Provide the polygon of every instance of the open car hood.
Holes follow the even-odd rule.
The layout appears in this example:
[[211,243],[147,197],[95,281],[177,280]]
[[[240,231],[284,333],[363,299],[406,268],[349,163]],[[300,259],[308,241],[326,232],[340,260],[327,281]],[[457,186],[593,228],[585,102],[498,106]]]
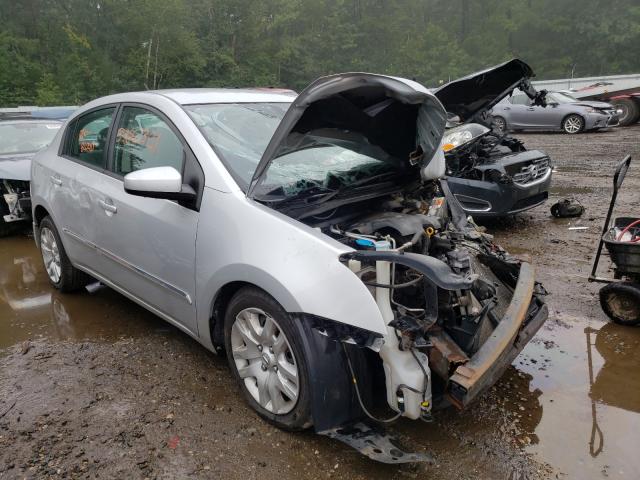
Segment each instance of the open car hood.
[[450,82],[434,91],[435,96],[441,101],[447,111],[460,117],[462,122],[466,122],[481,112],[489,110],[501,100],[507,96],[524,81],[536,76],[528,64],[518,59],[513,59],[502,64],[480,71]]
[[282,119],[261,158],[246,195],[252,197],[274,159],[286,150],[287,140],[291,134],[300,134],[322,129],[339,129],[363,135],[373,145],[381,148],[388,154],[408,162],[410,154],[420,146],[423,153],[419,161],[425,168],[438,153],[446,122],[446,111],[436,97],[419,83],[406,79],[366,73],[343,73],[320,78],[304,89],[291,105]]

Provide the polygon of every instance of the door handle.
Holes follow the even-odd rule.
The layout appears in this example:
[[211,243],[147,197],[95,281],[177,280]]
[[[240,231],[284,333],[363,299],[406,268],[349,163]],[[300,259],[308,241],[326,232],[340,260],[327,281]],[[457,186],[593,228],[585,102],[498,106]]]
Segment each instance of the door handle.
[[62,184],[62,180],[58,177],[53,175],[51,177],[50,175],[50,180],[54,185],[61,186]]
[[505,107],[504,106],[503,110],[507,111],[512,109],[509,107]]
[[534,107],[530,107],[526,110],[530,111],[534,111],[535,110]]
[[102,208],[107,212],[113,213],[117,213],[117,207],[113,204],[109,202],[100,199],[99,203]]

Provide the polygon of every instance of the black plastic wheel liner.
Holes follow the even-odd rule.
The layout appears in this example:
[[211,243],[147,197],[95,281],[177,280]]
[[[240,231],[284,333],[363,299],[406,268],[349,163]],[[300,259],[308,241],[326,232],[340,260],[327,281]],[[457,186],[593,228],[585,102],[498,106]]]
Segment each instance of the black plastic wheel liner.
[[[315,432],[322,431],[342,426],[358,420],[364,415],[358,403],[353,386],[347,363],[341,343],[323,335],[314,327],[315,323],[303,314],[296,314],[303,350],[306,357],[309,370],[308,374],[311,390],[311,409]],[[350,355],[365,403],[371,397],[369,376],[366,367],[366,362],[357,360],[358,354]],[[349,345],[354,350],[357,354],[357,347]]]
[[[296,314],[303,349],[306,356],[311,386],[311,410],[316,433],[338,440],[355,449],[364,455],[376,461],[393,464],[416,462],[424,462],[433,463],[433,457],[427,453],[408,453],[397,445],[397,441],[380,427],[370,425],[362,421],[364,414],[358,403],[344,351],[340,342],[321,334],[314,325],[313,321],[303,314]],[[362,351],[358,346],[346,344],[365,406],[371,404],[372,388],[372,375]]]

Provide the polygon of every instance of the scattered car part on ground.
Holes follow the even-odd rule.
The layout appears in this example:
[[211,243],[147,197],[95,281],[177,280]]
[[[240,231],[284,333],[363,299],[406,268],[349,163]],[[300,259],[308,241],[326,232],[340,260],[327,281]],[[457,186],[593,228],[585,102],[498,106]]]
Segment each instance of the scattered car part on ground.
[[449,113],[463,123],[448,130],[442,140],[446,159],[448,182],[451,190],[466,212],[476,217],[496,217],[510,215],[536,207],[547,201],[552,175],[552,164],[548,155],[538,150],[526,150],[522,142],[506,134],[499,124],[500,117],[492,118],[489,113],[495,105],[517,88],[522,89],[531,101],[541,105],[545,105],[545,92],[538,92],[530,86],[529,79],[535,75],[525,62],[516,59],[451,82],[434,91]]
[[[472,225],[445,181],[438,181],[446,168],[441,145],[447,113],[434,95],[415,81],[355,72],[320,78],[298,96],[262,90],[180,90],[118,94],[93,101],[76,112],[51,146],[36,156],[32,166],[32,196],[34,231],[51,284],[67,292],[85,285],[91,275],[189,334],[212,351],[226,351],[230,367],[249,405],[266,420],[289,431],[313,427],[319,433],[337,432],[343,438],[360,435],[353,423],[381,420],[372,407],[380,402],[392,411],[384,420],[402,417],[429,420],[435,399],[464,408],[496,381],[548,317],[543,288],[536,281],[533,267],[512,257]],[[376,456],[382,462],[414,461],[417,457],[390,451]]]
[[52,107],[48,108],[26,107],[19,108],[0,109],[0,237],[15,231],[16,227],[23,226],[30,220],[31,210],[29,187],[31,159],[39,150],[47,146],[58,132],[62,124],[62,120],[72,112],[75,107]]
[[[605,221],[589,281],[607,283],[600,291],[600,302],[603,310],[611,320],[619,324],[632,326],[640,324],[640,218],[619,217],[614,220],[613,226],[609,225],[616,201],[618,192],[621,187],[631,162],[631,156],[627,155],[617,166],[613,179],[613,193]],[[597,276],[597,269],[603,245],[606,246],[614,266],[614,279],[606,278]]]
[[563,131],[569,134],[574,134],[618,125],[620,113],[616,107],[609,103],[586,100],[579,100],[564,92],[547,92],[546,99],[547,106],[536,105],[525,93],[518,92],[493,107],[492,114],[498,128],[504,131],[514,130],[533,131]]
[[550,210],[552,215],[557,218],[568,218],[579,217],[584,213],[585,209],[583,205],[578,201],[574,199],[569,199],[565,198],[557,202],[552,205]]

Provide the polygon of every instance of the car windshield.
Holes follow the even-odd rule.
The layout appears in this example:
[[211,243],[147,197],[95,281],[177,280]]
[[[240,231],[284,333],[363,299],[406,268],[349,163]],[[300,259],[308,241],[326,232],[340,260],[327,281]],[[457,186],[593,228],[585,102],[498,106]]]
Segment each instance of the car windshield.
[[246,191],[264,151],[290,104],[286,103],[236,103],[234,104],[212,104],[186,105],[184,108],[201,131],[239,184],[242,189]]
[[[400,163],[380,148],[370,143],[365,136],[352,131],[333,128],[327,128],[304,133],[291,133],[280,148],[257,189],[257,194],[261,196],[295,196],[306,190],[319,189],[330,191],[355,183],[363,183],[380,174],[402,170]],[[229,104],[188,105],[184,107],[238,182],[241,188],[246,191],[264,151],[289,106],[289,103],[239,103]]]
[[388,172],[401,171],[401,165],[381,148],[371,144],[363,135],[351,131],[334,128],[314,130],[305,134],[291,133],[270,166],[258,190],[261,195],[274,194],[288,196],[294,196],[306,191],[335,191],[340,187],[363,183],[369,179]]
[[559,92],[550,92],[547,96],[547,101],[555,102],[561,104],[570,103],[574,103],[578,101],[577,99],[568,94]]
[[49,145],[62,125],[55,122],[38,122],[28,121],[20,122],[10,121],[12,122],[0,123],[0,155],[34,153]]

